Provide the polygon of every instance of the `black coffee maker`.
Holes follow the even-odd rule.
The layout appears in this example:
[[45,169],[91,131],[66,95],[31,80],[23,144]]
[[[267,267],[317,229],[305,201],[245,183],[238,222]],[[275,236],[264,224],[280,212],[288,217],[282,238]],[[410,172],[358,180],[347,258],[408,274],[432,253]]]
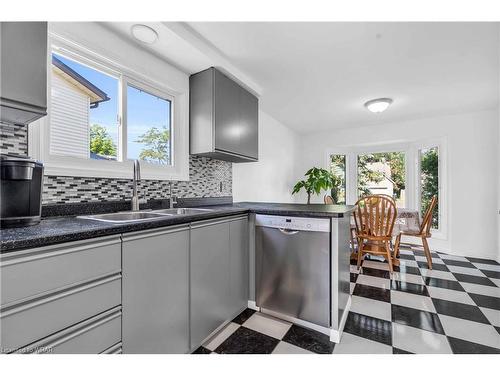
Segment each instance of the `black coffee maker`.
[[43,177],[43,172],[44,168],[42,163],[29,158],[2,154],[0,157],[0,227],[4,228],[9,227],[18,227],[39,224],[41,216],[41,204]]

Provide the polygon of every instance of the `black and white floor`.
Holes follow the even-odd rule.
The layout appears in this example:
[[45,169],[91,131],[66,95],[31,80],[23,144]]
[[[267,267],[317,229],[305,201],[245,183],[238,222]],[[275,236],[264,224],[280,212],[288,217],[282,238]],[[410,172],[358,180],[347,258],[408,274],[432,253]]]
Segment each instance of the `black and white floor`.
[[500,264],[495,261],[433,253],[433,270],[428,270],[423,251],[401,250],[401,264],[390,278],[387,263],[376,259],[365,260],[359,273],[355,266],[351,264],[351,283],[352,303],[340,344],[331,343],[326,335],[247,309],[194,353],[243,354],[309,354],[313,353],[354,354],[459,353],[500,353]]

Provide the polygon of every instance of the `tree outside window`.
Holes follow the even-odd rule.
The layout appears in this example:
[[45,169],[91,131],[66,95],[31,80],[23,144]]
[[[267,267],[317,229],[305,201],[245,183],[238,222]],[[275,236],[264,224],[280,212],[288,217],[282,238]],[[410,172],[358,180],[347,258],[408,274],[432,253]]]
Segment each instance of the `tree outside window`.
[[169,158],[170,154],[169,150],[170,146],[170,130],[164,127],[160,129],[156,127],[152,127],[139,137],[136,142],[144,145],[139,155],[139,159],[160,164],[170,164]]
[[405,201],[405,153],[403,152],[384,152],[382,153],[376,153],[362,154],[358,155],[358,196],[361,197],[372,194],[384,194],[392,196],[396,201],[398,207],[405,207]]
[[101,125],[97,124],[93,124],[90,128],[90,148],[91,158],[116,159],[117,153],[117,148],[112,139],[106,128]]
[[330,156],[330,170],[332,174],[338,177],[339,184],[331,189],[331,196],[335,204],[346,204],[346,155],[337,154]]
[[[427,149],[422,149],[420,152],[420,184],[421,188],[420,195],[421,207],[420,207],[422,215],[425,213],[433,196],[438,196],[439,190],[439,156],[438,147],[434,147]],[[439,228],[439,205],[437,205],[433,212],[432,219],[432,228],[437,229]]]

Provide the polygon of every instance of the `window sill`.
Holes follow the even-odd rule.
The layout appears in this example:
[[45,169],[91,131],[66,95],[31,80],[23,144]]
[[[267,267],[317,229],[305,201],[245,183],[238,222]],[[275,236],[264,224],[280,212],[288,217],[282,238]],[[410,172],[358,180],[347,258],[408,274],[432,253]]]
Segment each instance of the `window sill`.
[[[133,166],[132,162],[125,162],[99,161],[97,166],[91,159],[86,161],[79,161],[64,163],[65,164],[48,161],[44,162],[45,168],[44,174],[48,176],[69,176],[76,177],[99,178],[131,179],[133,175]],[[141,164],[141,178],[145,180],[174,180],[185,181],[189,180],[189,168],[188,161],[185,161],[185,167],[178,167],[169,166],[161,167],[150,165],[145,162]]]

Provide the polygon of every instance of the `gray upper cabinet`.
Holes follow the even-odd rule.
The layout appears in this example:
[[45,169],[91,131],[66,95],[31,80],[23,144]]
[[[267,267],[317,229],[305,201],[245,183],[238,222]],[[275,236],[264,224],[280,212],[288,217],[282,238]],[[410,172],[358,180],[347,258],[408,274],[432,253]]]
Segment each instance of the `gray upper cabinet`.
[[255,159],[258,159],[258,126],[256,116],[258,116],[258,100],[254,95],[244,90],[239,93],[240,122],[242,133],[239,144],[241,153]]
[[190,76],[190,152],[194,155],[200,155],[235,162],[258,161],[258,98],[215,68],[210,68]]
[[1,22],[0,37],[1,50],[0,103],[0,121],[10,124],[27,124],[46,115],[47,103],[47,22]]
[[123,319],[122,329],[123,353],[165,353],[180,354],[189,352],[189,226],[123,235],[122,253],[123,285],[122,301],[123,307]]
[[233,81],[226,77],[218,71],[214,69],[215,79],[215,89],[214,93],[215,99],[215,110],[214,114],[215,132],[215,147],[216,149],[235,154],[242,154],[240,147],[240,135],[236,130],[236,126],[240,125],[240,106],[239,99],[242,89]]

